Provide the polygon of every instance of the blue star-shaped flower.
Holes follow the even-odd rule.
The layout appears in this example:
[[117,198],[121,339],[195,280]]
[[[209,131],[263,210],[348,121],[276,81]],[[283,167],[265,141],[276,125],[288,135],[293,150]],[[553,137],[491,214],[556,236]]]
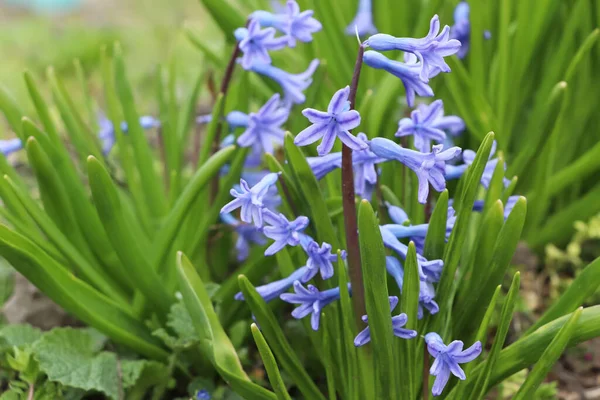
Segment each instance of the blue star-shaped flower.
[[271,58],[267,51],[278,50],[284,47],[285,43],[275,38],[276,29],[272,28],[261,29],[260,21],[253,19],[249,21],[248,28],[237,28],[234,34],[239,43],[239,47],[243,54],[241,64],[244,69],[249,70],[254,63],[258,63],[271,64]]
[[300,216],[293,221],[289,221],[283,214],[278,214],[266,209],[263,209],[263,217],[268,226],[263,227],[263,232],[265,236],[276,241],[265,250],[265,256],[273,255],[282,249],[287,245],[296,246],[300,243],[300,234],[307,226],[309,222],[308,218],[304,216]]
[[[392,323],[393,335],[403,339],[411,339],[417,337],[417,331],[402,328],[406,325],[408,318],[404,312],[396,316],[391,317]],[[370,327],[368,326],[357,335],[354,341],[354,345],[357,347],[363,346],[371,341]],[[394,296],[390,296],[389,298],[390,308],[392,312],[398,303],[398,297]],[[363,322],[368,323],[368,316],[363,314],[362,318]]]
[[293,285],[295,293],[285,293],[280,295],[281,299],[289,303],[301,305],[292,311],[292,316],[297,319],[302,319],[311,313],[311,326],[316,332],[319,328],[321,311],[324,307],[340,298],[340,288],[338,287],[321,292],[314,286],[309,284],[305,289],[300,281],[295,281]]
[[[287,277],[255,288],[260,296],[267,302],[269,302],[278,297],[292,286],[295,281],[302,280],[306,274],[308,269],[307,267],[301,267]],[[244,300],[244,296],[240,291],[233,297],[237,300]]]
[[360,115],[357,110],[349,110],[349,103],[348,99],[350,91],[349,86],[337,91],[332,98],[329,104],[327,112],[324,112],[309,108],[305,109],[302,113],[313,124],[300,132],[295,138],[294,143],[299,146],[305,146],[322,139],[321,143],[317,148],[318,154],[322,156],[329,153],[333,147],[336,136],[347,146],[353,150],[360,150],[367,149],[368,145],[351,134],[349,131],[360,124]]
[[395,136],[400,137],[412,135],[414,138],[414,145],[419,152],[427,153],[431,151],[431,141],[442,142],[446,139],[446,131],[454,135],[460,134],[465,128],[464,122],[461,118],[454,116],[444,116],[443,104],[442,100],[437,100],[429,105],[424,104],[420,104],[417,109],[412,111],[410,118],[404,118],[399,121],[399,127]]
[[319,60],[315,59],[310,64],[308,68],[305,72],[298,74],[292,74],[268,64],[261,64],[257,63],[253,64],[250,70],[257,73],[265,76],[277,82],[282,88],[284,95],[284,103],[287,107],[293,104],[301,104],[307,99],[302,91],[306,90],[312,82],[312,76],[319,64]]
[[265,206],[263,200],[267,194],[271,186],[275,184],[278,178],[278,173],[269,173],[263,179],[251,188],[244,179],[240,179],[240,185],[241,193],[232,188],[230,192],[235,199],[221,208],[221,213],[229,213],[241,207],[241,221],[248,223],[254,222],[255,226],[262,227],[263,223],[263,210]]
[[377,33],[377,30],[373,22],[372,3],[371,0],[359,0],[358,10],[356,15],[352,22],[347,26],[346,30],[346,34],[354,36],[357,31],[359,36],[370,35]]
[[446,170],[446,162],[455,158],[461,153],[460,147],[453,147],[449,149],[443,150],[443,145],[434,145],[431,153],[424,153],[404,148],[389,139],[381,138],[374,138],[370,143],[371,150],[377,155],[389,160],[396,160],[405,165],[416,173],[419,182],[418,195],[418,199],[423,205],[427,200],[429,189],[429,183],[436,191],[440,192],[444,190],[446,186],[445,174]]
[[466,379],[465,373],[459,365],[474,360],[482,352],[482,347],[480,341],[476,342],[470,347],[463,351],[464,342],[457,340],[452,342],[446,346],[440,336],[436,333],[432,332],[425,335],[425,341],[427,345],[428,352],[436,359],[430,369],[430,374],[436,377],[433,387],[432,392],[435,397],[441,394],[449,379],[451,374],[462,380]]
[[411,53],[417,56],[421,66],[420,77],[422,81],[427,82],[430,77],[432,71],[437,70],[444,72],[450,72],[450,68],[443,58],[457,53],[461,47],[461,43],[455,39],[450,39],[450,27],[446,25],[440,33],[440,24],[438,15],[434,15],[430,22],[430,29],[426,37],[418,39],[412,38],[399,38],[384,34],[376,34],[368,39],[365,44],[377,51],[382,51],[399,50]]
[[247,119],[247,129],[237,138],[237,144],[242,147],[253,147],[253,152],[260,154],[268,153],[273,155],[274,149],[274,144],[282,144],[284,137],[284,131],[281,127],[287,120],[289,115],[289,111],[286,107],[281,107],[279,94],[275,94],[270,99],[257,113],[250,113]]
[[236,219],[230,214],[221,214],[220,217],[223,222],[231,226],[236,232],[238,236],[235,246],[237,253],[237,260],[241,262],[248,258],[251,244],[264,245],[266,244],[266,239],[260,230],[260,229],[253,225],[244,223]]

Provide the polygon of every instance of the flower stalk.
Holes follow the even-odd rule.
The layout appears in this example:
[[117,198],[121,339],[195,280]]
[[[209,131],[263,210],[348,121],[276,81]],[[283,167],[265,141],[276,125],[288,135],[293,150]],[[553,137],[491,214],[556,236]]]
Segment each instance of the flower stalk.
[[[352,286],[353,295],[352,298],[358,326],[361,326],[360,316],[366,314],[364,288],[361,265],[361,258],[358,237],[357,215],[356,208],[352,154],[352,150],[343,143],[342,152],[342,192],[345,228],[346,240],[348,255],[349,275]],[[355,109],[356,95],[363,61],[364,49],[363,44],[359,48],[350,89],[349,101],[351,110]]]

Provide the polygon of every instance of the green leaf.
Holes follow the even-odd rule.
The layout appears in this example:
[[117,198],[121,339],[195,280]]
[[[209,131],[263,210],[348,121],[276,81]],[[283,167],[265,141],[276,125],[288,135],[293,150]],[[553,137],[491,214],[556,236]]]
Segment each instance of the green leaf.
[[[164,364],[155,361],[141,360],[122,360],[121,365],[122,385],[123,389],[128,389],[136,384],[144,374],[150,372],[154,375],[159,377],[163,380],[170,377],[170,373],[168,367]],[[158,380],[151,381],[151,385],[156,385]]]
[[200,346],[203,353],[208,357],[224,380],[240,395],[249,400],[276,399],[275,394],[251,382],[242,367],[234,348],[222,327],[212,305],[211,301],[202,281],[193,266],[180,251],[177,256],[177,266],[179,286],[187,309],[192,319],[195,328],[200,338]]
[[600,280],[600,257],[584,268],[584,269],[569,286],[565,292],[561,294],[559,298],[527,331],[525,335],[530,334],[542,326],[562,316],[573,312],[597,291]]
[[447,189],[440,194],[430,219],[425,242],[424,257],[430,260],[437,259],[441,259],[446,245],[446,230],[448,211],[448,199],[449,195]]
[[536,390],[549,373],[551,369],[563,352],[572,336],[577,323],[581,315],[582,307],[575,311],[561,329],[537,362],[532,370],[528,375],[527,379],[513,398],[516,400],[523,400],[532,398]]
[[[464,186],[459,204],[455,204],[457,215],[457,219],[444,252],[444,267],[437,290],[437,297],[445,300],[440,303],[440,315],[446,315],[451,305],[448,299],[452,298],[451,293],[455,275],[462,252],[461,251],[467,238],[468,228],[471,212],[480,183],[481,177],[488,160],[491,149],[494,139],[494,135],[491,131],[485,138],[479,148],[476,156],[472,164],[466,174]],[[436,318],[437,324],[442,323],[442,318]]]
[[371,336],[371,340],[374,359],[374,369],[376,380],[376,399],[394,399],[398,397],[396,362],[393,355],[393,342],[392,325],[387,286],[387,277],[385,251],[377,219],[369,201],[363,200],[359,206],[358,217],[359,240],[365,295],[365,302]]
[[23,113],[20,109],[15,100],[4,86],[0,86],[0,109],[3,113],[7,119],[8,123],[19,139],[23,140],[24,138],[21,128],[21,120]]
[[252,334],[262,359],[270,381],[278,400],[292,400],[288,393],[278,368],[277,363],[266,341],[255,323],[251,325]]
[[327,205],[318,182],[303,153],[294,143],[294,138],[288,131],[285,136],[284,148],[290,168],[295,179],[295,183],[310,213],[310,219],[315,228],[319,240],[326,242],[331,244],[333,249],[339,249],[339,242],[330,218],[328,212]]
[[88,174],[95,205],[103,225],[112,244],[122,262],[122,265],[127,267],[131,274],[133,284],[140,290],[147,300],[154,304],[160,312],[159,317],[164,319],[168,313],[174,299],[165,288],[163,283],[157,273],[151,266],[147,253],[145,253],[128,225],[116,188],[109,174],[99,162],[93,157],[88,157]]
[[125,65],[120,47],[117,43],[114,48],[115,62],[115,83],[117,92],[128,127],[128,132],[143,190],[152,216],[158,218],[164,215],[167,210],[166,205],[166,197],[159,175],[155,170],[154,159],[151,149],[139,121],[139,115],[136,109],[133,93],[126,75]]
[[115,341],[131,348],[140,353],[152,358],[160,360],[166,359],[167,353],[160,347],[156,338],[152,337],[144,323],[136,319],[131,312],[113,299],[100,293],[87,284],[76,277],[64,267],[51,258],[32,242],[0,225],[0,254],[9,261],[11,265],[57,304],[84,322],[104,333]]
[[51,116],[47,105],[37,87],[38,86],[34,79],[32,74],[28,71],[25,71],[24,77],[28,92],[36,109],[39,118],[45,130],[52,142],[56,145],[62,144],[61,140]]
[[106,352],[95,354],[93,344],[93,339],[86,331],[69,328],[56,328],[45,334],[34,346],[34,353],[40,368],[48,377],[50,381],[58,382],[66,386],[91,391],[97,391],[103,393],[113,399],[117,399],[121,397],[118,389],[120,385],[117,368],[117,359],[115,354]]
[[[400,300],[400,311],[407,314],[408,320],[405,328],[418,330],[418,311],[420,287],[420,282],[416,249],[412,241],[409,243],[407,255],[404,265],[404,275],[401,299]],[[421,357],[417,357],[417,339],[412,340],[402,340],[400,345],[401,351],[400,362],[401,368],[407,375],[400,389],[402,393],[409,393],[409,398],[414,398],[417,391],[417,387],[416,382],[419,375],[419,370],[420,361],[415,362],[415,360],[421,360]]]
[[7,348],[18,347],[25,345],[32,345],[39,339],[42,337],[42,331],[39,329],[27,324],[13,324],[4,326],[0,330],[0,337],[3,341],[2,346]]
[[218,24],[225,36],[228,42],[234,43],[236,38],[232,35],[236,28],[243,27],[245,24],[245,19],[239,10],[239,9],[226,2],[219,0],[200,0],[206,9],[211,15],[216,23]]
[[475,398],[479,399],[483,397],[487,390],[489,380],[505,341],[513,314],[520,286],[520,273],[516,272],[507,296],[504,303],[500,317],[500,321],[491,350],[486,360],[483,364],[483,373],[480,374],[471,393]]
[[244,297],[262,330],[283,368],[291,377],[306,398],[326,400],[319,390],[295,353],[281,328],[277,319],[262,297],[257,293],[255,289],[245,276],[240,275],[238,279],[239,284]]

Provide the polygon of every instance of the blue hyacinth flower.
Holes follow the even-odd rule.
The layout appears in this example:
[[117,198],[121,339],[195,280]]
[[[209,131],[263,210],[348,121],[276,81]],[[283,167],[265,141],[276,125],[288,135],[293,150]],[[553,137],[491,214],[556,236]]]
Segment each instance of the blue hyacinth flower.
[[409,136],[413,136],[415,148],[421,152],[427,153],[431,151],[431,142],[434,141],[440,143],[446,139],[446,131],[454,136],[459,135],[465,128],[465,123],[461,118],[454,116],[444,116],[443,100],[437,100],[429,105],[424,104],[420,104],[417,109],[412,111],[410,118],[404,118],[399,121],[399,126],[395,136],[400,137]]
[[322,24],[313,17],[314,10],[306,10],[301,12],[299,6],[295,0],[288,0],[286,3],[285,12],[276,14],[266,11],[256,11],[250,15],[251,19],[259,21],[261,26],[266,27],[273,27],[284,34],[288,46],[292,48],[296,46],[296,41],[307,42],[312,42],[312,34],[322,30]]
[[276,241],[265,250],[265,256],[273,255],[283,249],[286,245],[297,246],[300,242],[300,233],[309,225],[309,219],[304,216],[297,217],[294,221],[290,221],[282,214],[278,214],[266,209],[263,209],[263,214],[264,220],[268,225],[262,229],[265,236]]
[[297,319],[301,319],[311,314],[311,328],[316,331],[319,329],[321,310],[325,307],[340,298],[340,288],[338,287],[320,292],[315,286],[309,284],[305,289],[300,281],[295,281],[293,285],[295,293],[286,293],[279,295],[282,300],[292,304],[297,304],[301,305],[292,311],[292,316]]
[[[408,318],[404,312],[398,315],[391,317],[393,334],[398,337],[404,339],[411,339],[417,337],[417,332],[413,330],[402,328],[406,325]],[[363,346],[371,341],[370,327],[368,326],[357,335],[354,341],[354,345],[357,347]],[[394,296],[389,296],[390,312],[393,311],[398,303],[398,297]],[[368,323],[368,316],[364,314],[361,318],[363,322]]]
[[[310,280],[319,271],[321,275],[322,279],[326,280],[332,277],[334,273],[333,262],[337,262],[337,253],[332,253],[332,246],[328,243],[324,242],[320,245],[312,238],[305,234],[300,234],[300,243],[308,257],[306,266],[309,268],[309,274],[304,278],[303,282]],[[346,258],[346,251],[341,251],[342,260]]]
[[240,263],[248,258],[251,244],[256,244],[260,246],[264,245],[268,242],[258,227],[251,224],[244,223],[236,219],[230,214],[221,214],[220,217],[222,221],[232,227],[236,232],[238,236],[235,244],[235,248],[237,252],[237,259]]
[[[417,253],[417,260],[420,280],[426,281],[434,283],[439,281],[443,267],[443,260],[428,260],[420,254]],[[394,251],[404,259],[406,259],[408,251],[408,246],[398,240],[393,233],[388,230],[385,226],[380,226],[380,231],[385,248],[386,247]]]
[[461,1],[456,7],[454,11],[454,25],[452,26],[450,34],[451,38],[460,41],[461,47],[457,54],[460,59],[463,59],[468,53],[470,46],[470,29],[471,31],[469,15],[470,13],[470,8],[467,2]]
[[263,210],[265,207],[263,200],[267,194],[271,186],[275,184],[278,178],[278,173],[270,173],[254,186],[250,187],[244,179],[240,179],[240,189],[239,193],[236,189],[231,189],[230,194],[236,198],[221,208],[220,213],[229,213],[241,207],[240,217],[242,221],[248,223],[253,223],[258,227],[263,227]]
[[[444,175],[446,180],[460,179],[466,171],[468,166],[472,164],[476,156],[476,152],[469,150],[465,150],[462,155],[464,164],[456,165],[447,165],[446,170]],[[494,141],[490,152],[489,159],[484,169],[480,182],[487,190],[499,161],[499,158],[492,158],[496,151],[496,142]],[[505,188],[511,183],[509,179],[504,178],[503,181]],[[504,164],[503,168],[506,172],[506,164]]]
[[452,342],[446,346],[440,336],[436,333],[432,332],[425,335],[425,340],[429,354],[435,358],[435,360],[430,369],[430,374],[436,377],[433,387],[432,392],[434,396],[439,396],[442,392],[449,380],[451,374],[462,380],[466,379],[465,374],[459,364],[470,362],[479,356],[482,350],[482,346],[479,341],[475,342],[472,346],[463,351],[464,342],[457,340]]
[[250,70],[267,77],[273,80],[279,84],[283,90],[284,104],[287,106],[304,103],[306,98],[303,92],[305,90],[312,84],[312,76],[319,65],[319,60],[315,59],[310,64],[308,68],[305,72],[298,74],[292,74],[268,64],[253,64]]
[[[255,288],[259,295],[267,302],[269,302],[278,297],[292,286],[294,282],[300,280],[306,275],[308,268],[306,267],[301,267],[287,277]],[[239,292],[233,297],[237,300],[244,300],[243,293]]]
[[358,10],[356,15],[352,22],[347,26],[346,30],[346,34],[353,35],[357,32],[359,36],[370,35],[377,33],[377,30],[373,23],[372,2],[371,0],[359,0]]
[[[430,282],[420,280],[419,299],[417,319],[422,319],[424,315],[424,309],[428,310],[431,315],[435,314],[439,311],[439,307],[435,300],[435,290],[432,283]],[[404,273],[402,265],[399,260],[392,256],[386,256],[386,268],[388,272],[394,279],[401,293],[403,289],[403,279]]]
[[243,55],[241,59],[241,64],[244,69],[249,70],[254,63],[271,64],[271,59],[269,52],[281,49],[287,44],[280,39],[275,38],[276,30],[270,27],[265,29],[261,29],[260,21],[251,19],[247,27],[235,29],[234,35],[239,43],[239,48]]
[[321,143],[317,148],[318,154],[321,156],[328,154],[331,150],[337,137],[347,146],[353,150],[360,150],[367,149],[368,145],[351,134],[349,131],[355,128],[359,125],[361,120],[360,115],[357,110],[350,110],[350,105],[348,100],[350,92],[349,86],[337,91],[333,96],[326,112],[308,108],[302,111],[303,115],[310,121],[312,125],[300,132],[295,138],[294,143],[299,146],[305,146],[322,139]]
[[[101,142],[103,155],[108,155],[116,143],[116,139],[114,127],[111,121],[105,117],[101,115],[98,122],[99,128],[97,135]],[[142,128],[146,130],[154,128],[160,127],[160,121],[151,116],[141,116],[139,119],[139,123]],[[124,121],[120,123],[120,129],[123,134],[127,134],[129,128],[127,122]]]
[[21,140],[17,138],[12,138],[14,139],[0,140],[0,151],[5,157],[13,153],[22,149],[23,145]]
[[461,44],[458,40],[450,39],[450,27],[446,25],[440,33],[440,25],[439,18],[436,14],[430,21],[430,29],[426,37],[418,39],[412,38],[399,38],[384,34],[377,34],[369,38],[365,43],[368,46],[377,51],[383,51],[398,50],[414,54],[420,62],[420,77],[422,81],[427,82],[431,76],[431,71],[438,70],[444,72],[450,72],[450,68],[445,61],[444,57],[451,56],[459,51]]
[[418,195],[418,201],[424,204],[427,200],[429,189],[429,183],[436,191],[440,192],[444,190],[446,186],[445,174],[446,162],[456,158],[461,152],[461,148],[455,147],[444,150],[442,145],[434,145],[431,153],[422,153],[412,150],[404,148],[392,141],[384,138],[374,138],[370,143],[370,148],[376,155],[389,160],[396,160],[405,165],[416,173],[419,182]]
[[211,400],[212,396],[210,394],[207,390],[201,390],[197,392],[196,396],[196,400]]
[[274,144],[282,145],[285,133],[281,126],[287,121],[289,114],[289,110],[281,106],[279,94],[275,94],[270,99],[258,112],[249,114],[247,118],[246,130],[237,138],[237,144],[242,147],[252,147],[254,152],[262,155],[263,153],[273,154],[274,150]]
[[382,54],[375,51],[365,51],[363,59],[365,64],[372,68],[384,70],[399,78],[402,82],[405,88],[406,96],[406,100],[409,107],[413,107],[416,95],[424,97],[430,97],[434,96],[434,92],[427,82],[421,79],[420,75],[422,68],[420,63],[412,64],[403,63],[398,61],[391,60]]

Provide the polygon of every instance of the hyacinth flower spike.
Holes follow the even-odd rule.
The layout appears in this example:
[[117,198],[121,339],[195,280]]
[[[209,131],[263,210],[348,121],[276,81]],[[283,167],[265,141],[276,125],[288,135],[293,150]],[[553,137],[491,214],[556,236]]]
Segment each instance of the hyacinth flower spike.
[[461,153],[460,147],[453,147],[449,149],[443,150],[443,145],[434,145],[431,153],[422,153],[412,150],[404,148],[392,141],[384,138],[374,138],[370,143],[371,150],[377,155],[386,159],[399,161],[415,172],[419,181],[418,198],[419,202],[423,204],[427,201],[429,190],[429,182],[435,191],[442,192],[446,186],[445,175],[446,162],[455,158]]
[[[424,314],[424,308],[428,310],[431,315],[435,314],[440,311],[438,304],[434,301],[435,295],[435,290],[432,283],[430,282],[420,280],[419,301],[417,319],[422,319]],[[403,289],[403,279],[404,273],[402,265],[399,260],[391,256],[386,256],[386,268],[388,272],[394,279],[401,293]]]
[[[308,267],[301,267],[287,277],[255,288],[259,295],[267,302],[269,302],[278,297],[289,289],[293,285],[295,281],[302,280],[308,271]],[[233,297],[237,300],[244,300],[244,296],[240,291]]]
[[482,350],[482,346],[480,342],[475,342],[472,346],[463,351],[463,342],[458,340],[452,342],[446,346],[440,336],[436,333],[432,332],[425,335],[425,340],[429,354],[435,358],[435,360],[430,369],[430,374],[436,377],[433,387],[432,392],[434,396],[439,396],[442,392],[449,380],[451,374],[462,380],[466,379],[465,373],[459,365],[473,360],[479,356]]
[[240,217],[242,221],[248,223],[254,223],[255,226],[262,227],[263,223],[263,210],[264,206],[263,199],[267,194],[271,186],[275,184],[279,175],[276,173],[269,173],[262,180],[252,187],[243,179],[240,180],[240,192],[231,188],[230,194],[236,198],[221,208],[221,213],[229,213],[241,207]]
[[307,217],[303,216],[298,217],[294,221],[290,221],[282,214],[278,214],[266,209],[262,209],[264,220],[269,225],[262,228],[263,232],[265,236],[276,241],[265,250],[265,256],[273,255],[283,249],[286,245],[297,246],[300,242],[300,233],[308,226],[309,220]]
[[399,137],[410,136],[414,136],[414,144],[417,150],[426,153],[431,151],[431,141],[442,142],[446,139],[446,130],[453,135],[457,135],[464,131],[465,127],[464,121],[458,117],[452,116],[444,116],[443,104],[442,100],[437,100],[429,105],[424,104],[420,104],[417,109],[412,111],[410,118],[404,118],[399,121],[399,127],[395,136]]
[[278,83],[282,87],[284,98],[284,104],[287,106],[304,103],[306,98],[303,92],[305,90],[312,84],[312,76],[319,65],[319,60],[315,59],[310,64],[305,72],[298,74],[292,74],[268,64],[253,64],[250,70],[267,77]]
[[259,21],[261,26],[266,27],[273,27],[285,35],[284,37],[287,41],[287,45],[292,48],[296,46],[296,40],[307,43],[312,41],[312,34],[322,30],[322,24],[313,17],[314,11],[310,10],[300,11],[299,6],[295,0],[288,0],[286,3],[285,12],[276,14],[266,11],[256,11],[250,15],[251,19]]
[[251,224],[247,224],[237,220],[230,214],[221,214],[220,217],[222,221],[232,227],[236,232],[238,236],[235,244],[235,248],[237,252],[237,259],[240,263],[248,258],[251,244],[256,244],[260,246],[265,245],[267,241],[260,229]]
[[461,43],[455,39],[450,39],[450,27],[446,25],[440,33],[440,24],[438,15],[434,15],[430,22],[430,29],[426,37],[418,39],[412,38],[399,38],[384,34],[377,34],[369,38],[365,43],[368,46],[377,51],[382,51],[399,50],[414,54],[420,62],[420,77],[422,81],[427,82],[430,77],[433,70],[439,70],[443,72],[450,72],[450,68],[443,58],[457,53],[461,47]]
[[[324,242],[320,245],[308,235],[300,234],[300,244],[308,256],[308,259],[306,265],[309,269],[310,278],[306,277],[302,280],[305,282],[312,278],[318,270],[320,273],[323,280],[331,278],[334,274],[333,262],[337,262],[337,253],[332,253],[332,246],[328,243]],[[346,251],[341,251],[342,260],[346,258]]]
[[346,34],[351,35],[355,35],[357,32],[359,36],[370,35],[377,33],[377,30],[373,23],[372,0],[359,0],[358,10],[356,15],[352,22],[347,26],[346,30]]
[[[404,339],[411,339],[417,337],[417,332],[413,330],[403,328],[408,321],[408,316],[404,313],[399,314],[399,315],[391,317],[393,334],[398,337]],[[354,341],[354,345],[357,347],[363,346],[371,341],[370,327],[368,326],[357,335]],[[394,296],[389,296],[390,312],[393,311],[398,303],[398,297]],[[368,323],[368,316],[364,314],[361,318],[363,322]]]
[[453,39],[460,41],[461,47],[457,54],[458,58],[463,59],[468,53],[470,46],[470,21],[469,16],[470,12],[470,8],[467,2],[461,1],[456,7],[454,11],[454,24],[451,29],[450,36]]
[[321,143],[317,148],[318,154],[321,156],[328,154],[333,147],[337,136],[344,144],[353,150],[360,150],[367,149],[368,145],[351,134],[349,131],[359,125],[361,120],[360,115],[357,110],[350,110],[350,104],[348,100],[350,92],[350,87],[348,86],[337,91],[332,98],[326,112],[308,108],[301,113],[313,124],[296,135],[294,142],[297,146],[305,146],[322,139]]
[[270,64],[271,62],[269,51],[279,50],[285,47],[285,42],[280,39],[275,39],[276,29],[269,27],[262,30],[259,20],[251,19],[247,28],[239,28],[235,30],[234,35],[239,43],[239,48],[243,55],[241,59],[241,65],[245,70],[249,70],[254,63],[259,63]]
[[319,329],[321,310],[326,306],[340,298],[340,288],[338,287],[321,292],[314,286],[309,284],[306,289],[299,281],[295,281],[293,285],[295,293],[284,293],[279,296],[282,300],[292,304],[297,304],[301,305],[292,311],[292,316],[297,319],[301,319],[311,314],[311,328],[316,331]]
[[432,89],[428,84],[427,81],[423,81],[420,77],[421,69],[421,64],[409,64],[391,60],[382,54],[371,50],[364,53],[363,61],[367,65],[372,68],[384,70],[399,78],[402,82],[405,88],[406,96],[406,100],[409,107],[413,107],[416,95],[424,97],[431,97],[435,95]]
[[259,153],[264,153],[273,154],[274,148],[274,143],[279,144],[283,144],[284,134],[284,130],[280,127],[287,121],[289,114],[289,110],[281,106],[279,94],[275,94],[270,99],[258,112],[249,114],[247,118],[247,129],[241,134],[237,140],[237,144],[242,147],[251,147]]

